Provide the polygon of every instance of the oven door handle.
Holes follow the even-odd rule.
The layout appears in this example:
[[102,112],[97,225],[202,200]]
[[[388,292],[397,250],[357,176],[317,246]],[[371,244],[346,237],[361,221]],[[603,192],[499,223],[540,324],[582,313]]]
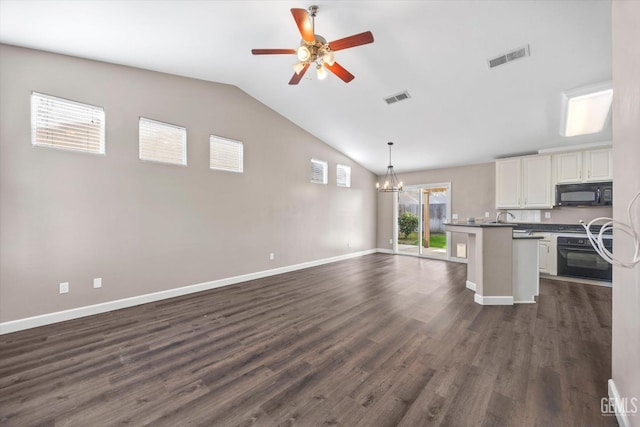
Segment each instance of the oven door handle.
[[576,252],[582,252],[597,253],[593,247],[589,248],[570,246],[557,246],[558,250],[568,250]]

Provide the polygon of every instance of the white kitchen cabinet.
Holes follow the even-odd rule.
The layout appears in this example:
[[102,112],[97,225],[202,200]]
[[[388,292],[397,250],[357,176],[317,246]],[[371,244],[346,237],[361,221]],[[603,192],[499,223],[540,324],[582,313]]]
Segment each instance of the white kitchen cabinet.
[[612,149],[608,148],[607,149],[589,150],[584,152],[584,162],[586,171],[586,175],[584,178],[585,182],[605,181],[609,181],[613,179],[613,162]]
[[522,208],[551,208],[553,205],[552,197],[551,172],[551,156],[546,155],[542,156],[534,156],[522,158],[523,166],[523,201]]
[[552,200],[551,169],[551,156],[547,155],[531,156],[496,160],[496,209],[527,208],[551,208],[553,204]]
[[539,242],[539,269],[540,273],[544,273],[549,274],[549,263],[550,243],[549,241],[541,240]]
[[583,159],[582,152],[571,152],[567,153],[563,153],[552,156],[555,164],[556,180],[557,183],[578,183],[582,182],[582,175]]
[[538,251],[539,249],[539,272],[544,274],[553,275],[557,275],[557,261],[556,240],[556,236],[550,233],[542,233],[536,232],[531,235],[542,237],[539,241]]
[[521,158],[504,159],[496,160],[496,208],[500,209],[513,208],[519,208],[521,204]]
[[599,149],[564,153],[557,154],[553,156],[556,183],[560,184],[603,181],[611,181],[613,177],[612,165],[613,165],[612,148]]

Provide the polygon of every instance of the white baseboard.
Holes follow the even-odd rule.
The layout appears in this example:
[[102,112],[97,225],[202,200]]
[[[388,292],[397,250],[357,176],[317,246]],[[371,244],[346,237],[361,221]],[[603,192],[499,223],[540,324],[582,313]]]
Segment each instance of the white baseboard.
[[468,280],[466,282],[466,288],[471,290],[475,292],[476,290],[476,284]]
[[[616,418],[619,426],[622,427],[631,427],[631,423],[627,413],[619,410],[618,406],[616,406],[615,409]],[[609,398],[614,400],[614,402],[622,402],[621,396],[619,394],[616,386],[613,379],[608,379],[608,390]]]
[[[422,258],[441,260],[459,263],[462,263],[467,264],[469,261],[465,258],[450,257],[449,260],[438,257],[430,257],[422,256]],[[416,256],[418,255],[410,254],[396,253],[391,249],[377,248],[375,252],[380,253],[396,255]]]
[[123,299],[51,313],[0,323],[0,335],[6,334],[32,328],[84,317],[157,301],[226,286],[312,267],[344,260],[375,253],[380,250],[372,249],[293,265],[207,282]]
[[577,283],[607,287],[612,288],[612,282],[599,281],[595,280],[563,276],[544,274],[540,274],[540,278],[558,281],[563,281],[568,282]]
[[512,296],[483,296],[476,293],[474,296],[474,301],[481,305],[513,305],[514,301]]
[[393,250],[389,249],[377,248],[376,251],[378,253],[390,254],[394,254]]
[[513,303],[516,304],[535,304],[536,302],[535,300],[531,300],[515,301],[514,299]]

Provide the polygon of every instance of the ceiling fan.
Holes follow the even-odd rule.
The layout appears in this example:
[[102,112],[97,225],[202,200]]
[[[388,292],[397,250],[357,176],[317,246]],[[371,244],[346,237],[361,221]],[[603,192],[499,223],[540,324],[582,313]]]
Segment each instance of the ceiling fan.
[[297,85],[303,77],[308,68],[313,64],[316,69],[319,80],[327,77],[326,68],[347,84],[355,78],[352,74],[335,61],[334,52],[353,47],[374,42],[373,34],[369,31],[350,36],[327,43],[325,38],[315,33],[315,17],[319,9],[317,5],[311,5],[308,13],[306,9],[292,8],[291,12],[300,32],[302,39],[299,47],[295,49],[253,49],[251,53],[255,55],[276,54],[296,54],[300,62],[296,63],[293,67],[295,72],[288,84]]

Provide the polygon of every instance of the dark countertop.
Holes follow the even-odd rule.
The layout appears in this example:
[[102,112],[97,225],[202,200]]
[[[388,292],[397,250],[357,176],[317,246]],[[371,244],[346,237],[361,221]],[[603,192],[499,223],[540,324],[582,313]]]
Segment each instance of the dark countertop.
[[[532,232],[562,233],[587,234],[581,224],[563,224],[541,223],[496,223],[480,222],[470,223],[466,222],[449,223],[444,225],[471,227],[511,227],[515,230],[524,230]],[[594,234],[600,232],[601,225],[592,225],[591,230]],[[612,231],[608,231],[604,235],[611,235]]]
[[545,237],[541,236],[535,236],[524,233],[522,233],[522,235],[516,233],[516,234],[513,235],[513,240],[536,239],[542,239]]
[[[536,232],[565,233],[570,233],[585,234],[586,232],[581,224],[562,224],[540,223],[513,223],[515,230],[526,230]],[[599,233],[601,226],[599,225],[593,225],[590,230],[594,233]],[[604,234],[612,234],[610,231]]]
[[485,228],[494,227],[510,227],[514,228],[518,225],[517,224],[509,223],[490,223],[476,222],[472,223],[466,222],[459,222],[455,223],[449,223],[444,225],[447,226],[453,226],[476,227],[487,227]]

